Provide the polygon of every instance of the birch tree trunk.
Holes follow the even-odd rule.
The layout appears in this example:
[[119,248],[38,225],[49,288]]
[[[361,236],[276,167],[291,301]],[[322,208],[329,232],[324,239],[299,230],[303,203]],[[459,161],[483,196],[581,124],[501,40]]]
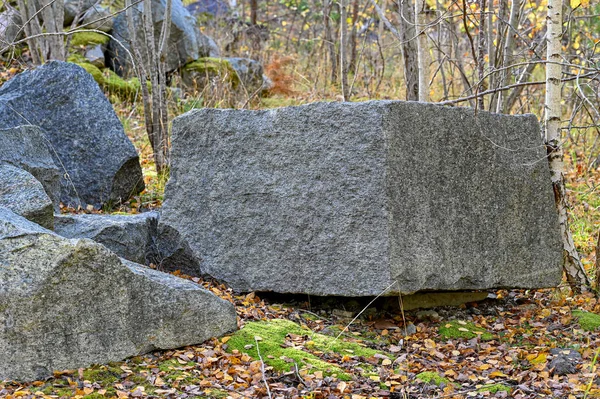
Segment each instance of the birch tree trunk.
[[[486,35],[485,25],[486,17],[485,18],[486,0],[479,0],[480,15],[479,22],[478,52],[477,58],[477,62],[479,82],[477,86],[477,91],[480,92],[485,90],[484,86],[485,66],[485,53],[486,45],[485,47]],[[477,103],[478,109],[484,110],[484,96],[478,96]]]
[[415,23],[418,36],[417,37],[417,49],[418,71],[418,101],[429,102],[429,76],[428,72],[429,64],[429,57],[427,43],[427,37],[425,32],[426,24],[424,14],[425,16],[425,8],[426,4],[425,0],[415,0]]
[[563,266],[568,282],[573,292],[580,293],[590,287],[590,282],[586,274],[574,244],[569,228],[565,185],[564,178],[563,153],[561,142],[561,89],[562,67],[559,63],[562,61],[562,47],[561,43],[562,31],[562,0],[548,0],[547,33],[547,50],[546,81],[545,114],[545,139],[552,182],[558,214],[563,245],[563,255],[564,261]]
[[[515,33],[517,29],[519,12],[521,5],[521,0],[512,0],[508,25],[506,29],[505,41],[503,51],[503,59],[502,66],[508,66],[512,63],[515,43]],[[507,106],[508,104],[508,95],[504,99],[502,92],[498,101],[498,112],[508,112]],[[501,75],[501,79],[499,87],[505,86],[509,83],[510,71],[504,70]]]

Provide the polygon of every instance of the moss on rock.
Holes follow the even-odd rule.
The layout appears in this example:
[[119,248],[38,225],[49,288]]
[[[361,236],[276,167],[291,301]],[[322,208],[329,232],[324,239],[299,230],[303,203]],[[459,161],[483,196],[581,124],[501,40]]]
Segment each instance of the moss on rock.
[[110,38],[106,35],[95,32],[78,32],[71,35],[70,45],[75,47],[84,46],[96,45],[100,44],[104,45],[109,43]]
[[122,98],[133,98],[139,94],[141,86],[138,78],[133,78],[126,80],[117,75],[115,72],[107,68],[100,69],[90,63],[82,56],[77,54],[73,54],[68,59],[68,61],[76,64],[85,69],[89,73],[90,73],[99,86],[111,94],[114,94]]
[[228,60],[220,58],[209,57],[205,57],[189,63],[182,68],[182,79],[186,85],[199,87],[204,84],[203,82],[207,79],[215,77],[220,77],[226,82],[231,84],[234,89],[240,84],[240,79],[237,73]]
[[475,326],[474,323],[454,320],[443,323],[439,328],[439,333],[443,340],[452,339],[456,339],[460,338],[471,339],[479,336],[481,340],[486,341],[494,339],[494,336],[483,328]]
[[[309,367],[313,371],[322,371],[324,375],[334,375],[343,380],[349,380],[351,376],[339,367],[322,360],[310,351],[325,353],[337,353],[343,355],[362,357],[371,357],[378,355],[388,356],[382,352],[367,348],[357,343],[349,342],[313,332],[291,321],[278,319],[267,322],[254,322],[248,323],[240,330],[234,334],[228,342],[228,351],[236,350],[246,353],[254,359],[259,359],[256,346],[257,342],[263,361],[277,371],[285,372],[291,370],[296,362],[300,368]],[[286,345],[286,338],[290,335],[305,337],[302,345]],[[366,371],[372,367],[364,367]],[[259,341],[254,341],[256,336]]]
[[595,331],[600,330],[600,315],[594,313],[578,310],[574,310],[572,313],[574,317],[576,317],[582,329],[586,331]]

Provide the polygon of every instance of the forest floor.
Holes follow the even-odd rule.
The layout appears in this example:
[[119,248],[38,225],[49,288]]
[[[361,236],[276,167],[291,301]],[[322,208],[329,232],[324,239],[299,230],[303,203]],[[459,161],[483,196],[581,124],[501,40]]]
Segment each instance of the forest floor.
[[[24,384],[0,381],[0,398],[304,398],[308,399],[331,398],[365,399],[370,398],[600,398],[600,301],[591,294],[572,296],[566,283],[555,289],[498,291],[489,293],[488,299],[455,307],[402,311],[399,297],[376,301],[368,307],[358,299],[334,299],[304,298],[255,294],[236,295],[224,285],[174,273],[199,283],[236,306],[240,328],[238,332],[197,345],[170,351],[156,352],[124,361],[82,369],[61,371],[48,380]],[[589,158],[572,145],[566,152],[567,176],[571,203],[572,231],[588,275],[593,276],[597,230],[600,219],[600,199],[596,191],[600,181],[600,170],[589,167]],[[132,213],[160,206],[165,183],[154,174],[149,148],[138,118],[122,119],[128,133],[140,151],[147,184],[146,191],[117,210]]]

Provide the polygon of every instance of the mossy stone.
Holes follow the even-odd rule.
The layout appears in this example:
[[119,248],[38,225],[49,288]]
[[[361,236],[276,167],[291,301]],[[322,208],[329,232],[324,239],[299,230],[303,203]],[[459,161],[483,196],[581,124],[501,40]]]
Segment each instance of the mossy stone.
[[219,58],[209,57],[205,57],[189,63],[182,68],[182,81],[188,86],[198,89],[205,85],[208,79],[216,77],[222,78],[224,83],[229,83],[234,89],[238,87],[240,83],[240,79],[237,73],[228,60]]
[[574,317],[576,317],[582,329],[586,331],[595,331],[600,330],[600,315],[594,313],[578,310],[574,310],[572,313]]
[[106,35],[95,32],[78,32],[71,35],[70,45],[74,47],[84,46],[99,45],[99,44],[104,45],[108,44],[110,37]]

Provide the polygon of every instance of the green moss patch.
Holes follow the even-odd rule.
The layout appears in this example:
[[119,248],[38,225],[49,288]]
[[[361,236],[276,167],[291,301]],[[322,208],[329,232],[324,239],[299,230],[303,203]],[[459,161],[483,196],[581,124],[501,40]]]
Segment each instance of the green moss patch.
[[595,331],[600,330],[600,315],[594,313],[578,310],[574,310],[572,313],[574,317],[576,317],[582,329],[586,331]]
[[184,80],[199,80],[205,77],[211,77],[218,76],[227,80],[231,83],[234,88],[240,83],[240,79],[237,73],[228,60],[219,58],[210,57],[206,57],[187,64],[182,68],[183,70]]
[[495,384],[491,385],[487,385],[477,389],[477,392],[488,392],[492,394],[503,391],[509,393],[512,391],[512,388],[508,386],[501,384]]
[[101,69],[91,64],[81,55],[74,54],[68,58],[68,61],[76,64],[85,69],[89,73],[90,73],[99,86],[108,92],[122,98],[134,98],[140,91],[141,86],[138,78],[133,78],[126,80],[117,75],[115,72],[107,68]]
[[75,47],[84,46],[88,46],[102,44],[106,44],[109,42],[110,38],[106,35],[95,32],[79,32],[71,35],[71,39],[70,44]]
[[449,385],[450,381],[447,379],[441,376],[435,372],[422,372],[416,376],[417,379],[427,384],[429,384],[434,385],[439,387],[443,385]]
[[[255,337],[257,337],[261,356],[264,362],[275,370],[282,372],[291,371],[295,362],[300,369],[309,368],[311,373],[315,371],[321,371],[325,376],[334,375],[343,380],[348,380],[352,377],[338,366],[329,363],[320,359],[317,355],[328,353],[334,353],[356,357],[372,358],[376,356],[389,356],[382,352],[367,348],[357,343],[346,341],[314,332],[288,320],[281,320],[277,319],[266,322],[255,322],[247,323],[242,329],[235,333],[228,342],[228,351],[236,350],[246,353],[254,359],[258,359]],[[361,364],[362,368],[367,371],[373,368],[368,364]]]
[[486,341],[494,339],[494,336],[483,328],[475,326],[474,323],[455,320],[444,322],[439,328],[439,333],[443,340],[464,338],[467,339],[471,339],[479,336],[481,340]]

